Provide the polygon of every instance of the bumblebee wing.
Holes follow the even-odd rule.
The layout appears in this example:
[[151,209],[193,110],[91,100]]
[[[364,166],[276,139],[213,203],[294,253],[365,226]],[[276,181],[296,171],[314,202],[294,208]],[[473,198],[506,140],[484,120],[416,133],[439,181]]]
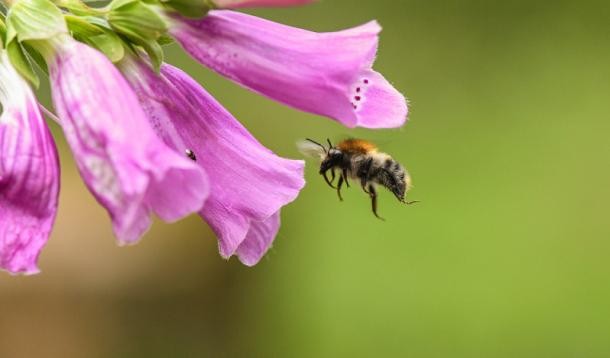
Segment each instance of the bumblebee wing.
[[308,140],[297,141],[297,147],[300,152],[304,155],[311,158],[323,159],[326,155],[326,149],[322,145],[312,142]]

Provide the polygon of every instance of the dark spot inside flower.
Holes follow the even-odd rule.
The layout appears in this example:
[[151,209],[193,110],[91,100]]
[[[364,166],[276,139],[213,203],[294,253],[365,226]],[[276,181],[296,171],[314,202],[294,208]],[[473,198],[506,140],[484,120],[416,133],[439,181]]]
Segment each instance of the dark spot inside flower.
[[363,83],[364,82],[366,84],[370,83],[369,82],[369,80],[368,79],[364,79]]
[[195,153],[192,150],[188,149],[186,149],[185,152],[186,156],[190,159],[194,161],[198,161],[197,160]]
[[361,90],[361,89],[359,86],[357,89],[356,87],[356,92],[358,92],[358,94]]
[[355,96],[355,100],[358,101],[362,100],[361,99],[361,97],[359,96]]

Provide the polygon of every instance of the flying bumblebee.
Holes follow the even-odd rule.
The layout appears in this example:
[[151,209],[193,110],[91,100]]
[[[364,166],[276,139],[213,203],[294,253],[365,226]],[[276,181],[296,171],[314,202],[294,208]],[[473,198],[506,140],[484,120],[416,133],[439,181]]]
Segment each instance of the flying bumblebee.
[[[411,187],[411,179],[405,168],[388,154],[378,151],[377,146],[368,141],[360,139],[347,139],[342,141],[335,147],[328,138],[328,148],[313,140],[308,139],[298,143],[299,150],[306,155],[319,158],[321,163],[319,172],[329,186],[337,191],[338,198],[342,201],[341,189],[344,183],[349,187],[349,178],[359,181],[362,188],[371,198],[372,210],[376,217],[383,220],[377,213],[377,195],[376,186],[380,185],[385,187],[394,194],[399,201],[408,205],[418,202],[416,201],[406,201],[405,197],[406,193]],[[334,183],[338,171],[338,183]],[[330,170],[330,180],[327,174]]]

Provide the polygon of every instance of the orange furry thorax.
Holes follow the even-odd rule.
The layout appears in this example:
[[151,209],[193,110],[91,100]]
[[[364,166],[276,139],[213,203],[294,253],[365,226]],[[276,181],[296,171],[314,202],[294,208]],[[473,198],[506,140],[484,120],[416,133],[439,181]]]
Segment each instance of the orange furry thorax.
[[341,151],[351,153],[359,153],[364,154],[377,151],[376,145],[368,141],[360,139],[347,139],[340,142],[337,146]]

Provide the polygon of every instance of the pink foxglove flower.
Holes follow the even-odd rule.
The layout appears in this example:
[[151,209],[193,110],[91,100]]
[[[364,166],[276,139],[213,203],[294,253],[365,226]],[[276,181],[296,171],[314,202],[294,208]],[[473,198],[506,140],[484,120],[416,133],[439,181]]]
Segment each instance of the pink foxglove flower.
[[201,209],[208,194],[207,177],[201,167],[167,147],[155,134],[132,89],[112,63],[97,51],[66,36],[55,42],[52,54],[46,54],[53,94],[53,101],[69,144],[73,152],[81,174],[90,191],[108,211],[112,219],[115,234],[121,244],[132,243],[138,240],[150,226],[152,212],[169,223]]
[[231,8],[254,7],[277,7],[286,6],[303,5],[311,2],[314,0],[213,0],[213,3],[219,8]]
[[3,110],[0,120],[0,268],[15,274],[20,273],[29,274],[38,273],[37,261],[40,252],[47,241],[54,222],[57,209],[59,186],[59,172],[58,159],[55,145],[41,114],[35,97],[28,85],[18,74],[9,61],[6,51],[0,49],[0,100]]
[[[51,232],[56,213],[59,187],[59,168],[56,148],[40,112],[40,108],[27,82],[40,83],[30,59],[48,69],[56,117],[49,112],[62,128],[86,186],[109,213],[119,244],[136,243],[150,226],[152,214],[170,222],[197,212],[217,234],[222,257],[237,256],[246,265],[255,265],[270,248],[280,228],[281,208],[295,199],[304,185],[304,162],[280,157],[262,145],[225,109],[195,81],[179,69],[163,63],[162,43],[173,36],[196,60],[249,89],[298,109],[331,118],[349,127],[385,128],[402,126],[408,114],[406,99],[373,67],[381,28],[375,21],[348,30],[330,33],[316,33],[221,9],[261,6],[289,6],[307,4],[313,0],[290,0],[112,1],[103,9],[48,0],[10,0],[4,16],[0,16],[0,252],[0,268],[15,274],[38,272],[37,259]],[[135,54],[140,51],[146,52],[146,60]]]
[[209,197],[200,213],[213,229],[219,238],[220,255],[227,258],[235,253],[245,265],[255,265],[271,245],[280,225],[280,208],[295,199],[304,184],[303,174],[304,162],[281,158],[262,145],[225,109],[196,82],[184,72],[169,65],[163,65],[158,76],[144,62],[132,60],[123,65],[124,73],[133,86],[152,125],[165,143],[182,153],[188,150],[192,152],[193,158],[208,174],[211,188]]
[[406,100],[382,75],[372,69],[377,49],[380,26],[374,21],[355,28],[333,33],[316,33],[279,24],[252,16],[227,10],[210,11],[203,19],[194,20],[178,17],[172,17],[169,31],[191,56],[210,68],[247,88],[298,109],[332,118],[349,127],[361,126],[371,128],[398,127],[405,123],[407,112]]

